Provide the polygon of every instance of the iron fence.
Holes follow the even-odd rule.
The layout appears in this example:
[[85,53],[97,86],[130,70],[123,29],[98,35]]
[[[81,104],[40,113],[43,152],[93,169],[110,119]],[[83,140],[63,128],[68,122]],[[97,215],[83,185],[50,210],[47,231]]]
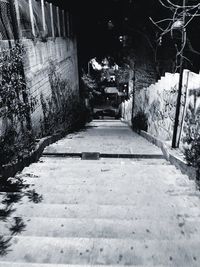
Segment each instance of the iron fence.
[[[0,50],[0,166],[15,155],[20,155],[22,149],[30,150],[33,138],[33,134],[31,120],[31,114],[35,111],[37,103],[37,99],[31,95],[27,89],[24,74],[24,62],[23,60],[25,51],[23,45],[18,40],[24,38],[30,39],[39,38],[42,40],[45,38],[68,37],[72,36],[70,17],[68,12],[44,0],[0,0],[0,39],[1,43]],[[18,41],[14,42],[15,39]]]
[[54,37],[69,37],[73,34],[72,27],[72,20],[68,12],[54,5],[43,0],[0,0],[0,40],[8,40],[15,39],[15,24],[17,25],[19,38],[27,38]]
[[14,39],[14,32],[12,23],[11,10],[10,2],[7,0],[1,0],[0,3],[0,39],[5,40]]

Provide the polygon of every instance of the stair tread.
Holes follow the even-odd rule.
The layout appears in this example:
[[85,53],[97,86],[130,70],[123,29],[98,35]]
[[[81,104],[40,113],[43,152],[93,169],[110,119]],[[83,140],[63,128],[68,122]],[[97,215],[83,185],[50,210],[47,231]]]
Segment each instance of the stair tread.
[[198,262],[200,265],[199,250],[200,243],[199,238],[191,240],[172,240],[166,241],[160,240],[152,241],[146,240],[140,241],[129,239],[113,239],[77,238],[73,238],[25,237],[20,237],[16,236],[11,239],[12,247],[8,255],[1,257],[1,261],[44,263],[65,264],[88,264],[113,265],[117,264],[126,265],[142,265],[146,266],[146,264],[153,265],[173,264],[173,266],[193,266]]
[[[96,265],[92,264],[88,265],[79,265],[59,264],[51,264],[33,263],[21,263],[5,262],[1,262],[0,260],[0,267],[116,267],[125,266],[123,265],[118,265],[120,264],[114,265]],[[128,265],[131,267],[141,267],[144,265]],[[169,265],[157,265],[155,266],[158,267],[166,267]],[[145,263],[145,267],[154,267],[155,265],[146,265]],[[187,265],[186,267],[188,267]],[[199,267],[198,265],[197,267]]]
[[156,207],[151,211],[147,205],[137,210],[135,205],[96,205],[93,203],[89,205],[85,204],[50,204],[38,203],[37,205],[33,203],[27,203],[27,206],[20,203],[12,205],[11,211],[13,210],[9,216],[8,214],[8,218],[13,216],[16,217],[25,217],[23,218],[31,217],[35,218],[39,217],[56,218],[73,218],[82,219],[86,218],[91,219],[106,219],[129,220],[146,220],[150,219],[152,221],[159,219],[162,220],[166,220],[167,217],[169,221],[177,217],[190,218],[195,220],[199,220],[200,216],[200,211],[198,207],[190,207],[190,209],[183,207],[180,211],[179,207],[173,207],[173,215],[171,212],[172,207],[170,205],[164,209],[157,209]]
[[169,240],[174,238],[181,239],[187,239],[189,240],[200,234],[200,228],[199,224],[200,220],[189,220],[182,218],[174,218],[174,220],[167,220],[160,221],[158,217],[157,220],[127,220],[105,219],[80,219],[82,218],[74,219],[48,218],[10,218],[5,222],[1,222],[0,227],[0,233],[3,235],[9,235],[12,233],[22,236],[51,237],[97,238],[130,238],[136,240],[141,240],[146,239],[151,240],[160,239],[161,235],[163,240]]

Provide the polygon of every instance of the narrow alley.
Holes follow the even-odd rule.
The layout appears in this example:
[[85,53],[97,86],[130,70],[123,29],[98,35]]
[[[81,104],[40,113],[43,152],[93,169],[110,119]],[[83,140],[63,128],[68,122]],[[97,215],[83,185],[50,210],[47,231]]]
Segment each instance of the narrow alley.
[[[2,236],[0,240],[1,247],[0,267],[17,267],[106,266],[176,266],[187,267],[200,265],[199,249],[200,245],[199,235],[200,231],[200,199],[195,183],[164,159],[161,150],[135,133],[123,122],[116,120],[94,120],[81,131],[71,134],[46,148],[40,160],[26,168],[14,178],[10,178],[11,187],[0,194],[1,200],[1,213],[4,209],[5,221],[0,223],[0,232]],[[82,152],[97,152],[87,154]]]
[[118,266],[155,267],[200,267],[200,37],[200,0],[0,0],[0,267],[114,267]]

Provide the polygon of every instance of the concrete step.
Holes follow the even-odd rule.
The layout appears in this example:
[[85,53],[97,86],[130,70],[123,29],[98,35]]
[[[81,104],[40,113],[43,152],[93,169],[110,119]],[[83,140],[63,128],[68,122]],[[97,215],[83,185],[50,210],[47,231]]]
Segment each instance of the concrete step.
[[[0,267],[119,267],[123,265],[120,265],[87,265],[81,265],[57,264],[46,264],[36,263],[38,264],[30,263],[22,263],[4,262],[0,262]],[[145,267],[152,267],[156,265],[154,265],[145,265]],[[134,265],[134,267],[138,267],[139,266],[141,267],[141,265]],[[161,266],[157,265],[157,267],[166,267],[163,265]],[[133,267],[133,265],[128,265],[131,267]]]
[[[23,173],[28,173],[28,174],[32,171],[36,172],[36,173],[40,174],[41,171],[45,171],[48,170],[52,171],[59,167],[59,171],[69,170],[68,171],[72,174],[72,170],[76,172],[81,169],[82,170],[86,172],[91,171],[93,166],[97,167],[97,168],[92,170],[101,170],[101,167],[105,166],[109,167],[114,170],[118,169],[133,168],[133,167],[139,170],[140,170],[140,166],[146,166],[146,168],[158,168],[155,166],[160,165],[160,167],[164,169],[169,168],[179,172],[180,173],[173,165],[169,164],[166,160],[162,159],[109,159],[91,160],[83,161],[79,159],[74,158],[50,157],[42,157],[38,163],[34,163],[30,165],[30,167],[24,169]],[[78,170],[77,168],[78,165]],[[90,168],[85,168],[88,167]]]
[[1,257],[1,262],[30,263],[75,264],[84,266],[88,264],[93,265],[131,265],[146,266],[150,265],[155,266],[161,265],[174,266],[199,266],[200,262],[199,251],[200,242],[198,238],[191,240],[173,240],[167,241],[159,240],[153,241],[125,239],[101,239],[73,238],[54,238],[22,237],[12,237],[10,251],[7,255]]
[[[137,192],[136,194],[120,194],[120,190],[119,192],[101,191],[105,195],[99,194],[95,191],[89,192],[85,191],[77,192],[70,192],[64,189],[62,193],[43,192],[43,190],[38,189],[36,192],[32,191],[27,192],[28,195],[24,196],[21,202],[25,205],[32,202],[36,203],[41,202],[44,204],[62,204],[66,205],[70,204],[80,204],[89,205],[91,202],[95,205],[115,205],[119,206],[123,204],[123,206],[127,205],[133,207],[136,211],[142,208],[148,208],[154,211],[159,212],[163,209],[171,209],[172,214],[176,207],[180,212],[182,208],[188,208],[198,207],[199,203],[199,196],[191,195],[186,193],[182,195],[168,193],[164,194],[158,194],[158,196],[162,197],[159,202],[157,201],[158,197],[149,193],[145,195],[145,194],[141,192]],[[6,193],[1,195],[1,201],[9,195]],[[35,196],[36,193],[40,195]]]
[[52,183],[55,179],[59,184],[59,180],[64,181],[66,180],[66,183],[80,183],[84,181],[91,183],[106,181],[111,183],[120,181],[135,182],[135,184],[140,181],[151,181],[155,184],[156,183],[163,183],[163,174],[165,173],[169,174],[165,178],[165,182],[172,183],[184,183],[188,185],[192,184],[192,181],[189,181],[188,177],[181,174],[182,173],[173,166],[169,165],[165,166],[166,165],[143,165],[135,163],[128,164],[121,162],[118,164],[111,162],[110,164],[105,162],[99,163],[96,161],[90,161],[89,163],[86,161],[77,161],[76,164],[72,164],[71,160],[65,159],[62,165],[58,160],[56,165],[53,161],[50,161],[45,164],[33,164],[28,168],[25,169],[18,177],[29,183],[35,182],[41,179],[41,182],[49,180],[50,179]]
[[[117,187],[119,185],[126,185],[131,184],[138,187],[141,186],[137,181],[145,182],[145,186],[152,185],[152,182],[158,189],[160,184],[164,185],[163,184],[162,177],[160,173],[149,175],[147,180],[147,175],[143,169],[143,175],[139,174],[130,173],[130,170],[127,170],[127,172],[114,172],[110,169],[105,167],[106,168],[102,168],[100,172],[88,173],[77,174],[75,173],[63,172],[59,173],[59,177],[56,173],[44,174],[40,173],[40,177],[34,178],[28,177],[21,175],[20,179],[23,179],[24,184],[47,184],[47,180],[51,183],[55,182],[56,184],[67,185],[74,185],[78,184],[83,186],[88,184],[91,185],[112,185]],[[195,185],[194,181],[190,181],[187,177],[187,181],[180,173],[174,173],[174,183],[181,186],[186,185],[186,186]],[[165,182],[171,182],[170,180],[166,179]],[[151,170],[146,169],[146,172]],[[98,175],[98,180],[97,178]]]
[[[146,183],[143,187],[135,181],[135,178],[130,180],[125,179],[120,181],[113,177],[112,181],[98,178],[98,181],[87,181],[87,178],[74,179],[73,181],[69,181],[67,177],[65,178],[59,178],[47,183],[46,179],[40,179],[37,181],[27,181],[23,184],[29,186],[28,190],[34,190],[41,194],[52,193],[61,193],[71,194],[72,192],[75,194],[92,194],[94,191],[96,195],[106,194],[125,194],[128,196],[132,195],[133,196],[139,195],[148,196],[149,192],[152,194],[156,194],[163,197],[176,194],[185,195],[194,194],[195,184],[193,183],[189,184],[184,182],[178,183],[177,181],[175,185],[171,184],[164,186],[162,181],[158,181],[155,185],[151,180],[141,181],[141,183]],[[51,186],[53,182],[54,186]],[[195,194],[198,195],[198,192]]]
[[200,235],[200,220],[188,220],[180,217],[169,220],[166,216],[166,219],[161,221],[159,218],[156,220],[127,220],[105,219],[84,219],[46,218],[27,218],[10,218],[5,222],[1,222],[0,227],[0,231],[1,235],[8,236],[12,234],[20,234],[20,236],[53,237],[68,238],[103,238],[122,239],[126,238],[136,240],[159,240],[162,235],[162,240],[170,240],[174,239],[181,240],[190,240]]
[[[39,169],[43,169],[47,167],[47,169],[53,170],[54,165],[55,166],[60,165],[61,168],[65,168],[70,170],[70,164],[72,168],[76,166],[77,165],[79,165],[79,168],[83,168],[84,170],[84,165],[87,166],[91,164],[94,165],[94,164],[98,167],[102,165],[108,165],[112,166],[112,165],[120,167],[123,167],[123,165],[127,166],[131,166],[133,165],[137,168],[139,165],[150,166],[159,164],[164,167],[168,166],[173,167],[169,162],[164,159],[160,159],[136,158],[132,159],[120,158],[102,158],[99,160],[84,160],[84,161],[79,158],[61,157],[41,157],[39,162],[30,165],[30,170],[29,168],[25,168],[26,171],[30,171],[38,164]],[[53,164],[50,167],[49,163]],[[97,151],[92,151],[95,152],[99,152]],[[84,151],[82,152],[86,152],[88,151]]]
[[[187,192],[180,194],[175,192],[171,193],[170,191],[162,194],[155,194],[151,192],[151,193],[144,190],[144,192],[140,191],[131,194],[131,192],[127,193],[118,191],[112,191],[112,188],[100,191],[91,191],[83,190],[71,192],[64,188],[62,192],[57,193],[52,191],[53,192],[45,192],[44,190],[37,188],[39,189],[33,192],[34,188],[30,189],[30,191],[26,192],[21,201],[25,205],[31,202],[37,201],[46,204],[82,204],[89,205],[91,202],[95,205],[116,205],[118,206],[123,204],[123,206],[126,205],[133,206],[135,210],[148,207],[152,209],[152,213],[155,209],[158,213],[162,209],[171,209],[172,213],[175,208],[179,208],[179,212],[183,208],[191,208],[199,206],[199,195],[188,194]],[[13,194],[1,193],[0,201],[5,200],[8,196]],[[39,194],[36,196],[32,194]],[[158,203],[158,196],[160,199]]]
[[[174,207],[168,206],[163,209],[162,207],[154,207],[154,209],[150,209],[148,205],[138,208],[134,206],[130,205],[95,205],[94,203],[86,205],[87,204],[70,204],[47,204],[41,203],[35,204],[27,203],[27,205],[23,205],[20,203],[14,204],[10,209],[14,211],[7,217],[34,217],[63,218],[75,218],[82,219],[86,218],[91,219],[98,219],[136,220],[164,220],[168,217],[168,220],[174,220],[174,218],[189,218],[197,220],[200,218],[200,210],[198,206],[189,208],[185,207],[180,208],[175,206]],[[1,209],[6,209],[6,205],[2,205]]]

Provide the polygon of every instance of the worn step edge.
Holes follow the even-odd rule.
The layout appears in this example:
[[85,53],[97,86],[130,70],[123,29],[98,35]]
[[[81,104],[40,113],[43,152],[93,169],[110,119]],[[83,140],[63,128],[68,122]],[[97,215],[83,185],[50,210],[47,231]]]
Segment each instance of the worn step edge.
[[[0,260],[0,267],[116,267],[125,266],[123,265],[77,265],[59,264],[51,264],[33,263],[23,263],[5,262],[1,262]],[[129,265],[129,267],[140,267],[143,265]],[[158,267],[167,267],[167,264],[166,266],[162,265],[157,265],[155,266]],[[154,267],[155,265],[145,265],[145,267]]]
[[[21,236],[39,237],[78,238],[90,238],[121,239],[128,238],[136,240],[146,239],[147,240],[159,240],[162,235],[162,240],[181,239],[190,239],[195,237],[200,231],[199,221],[194,221],[175,218],[173,220],[160,221],[142,220],[127,220],[105,219],[80,219],[40,218],[18,218],[18,229],[17,228],[17,220],[14,218],[0,224],[0,231],[1,235],[11,235],[14,226],[15,231],[17,231],[13,234]],[[21,224],[22,229],[19,228]]]
[[[135,213],[135,207],[131,205],[124,206],[122,205],[86,205],[82,204],[78,205],[53,204],[49,205],[49,204],[38,203],[37,205],[29,203],[23,206],[19,204],[16,204],[12,207],[15,211],[8,217],[31,217],[35,218],[40,217],[55,218],[84,218],[93,219],[97,218],[104,219],[117,219],[122,220],[120,219],[132,220],[136,218],[138,219],[136,220],[148,218],[152,220],[154,219],[153,216],[152,211],[150,211],[148,207]],[[190,218],[200,219],[200,210],[197,206],[189,209],[184,207],[181,211],[179,210],[174,210],[174,213],[177,212],[177,216],[185,218],[191,217]],[[165,210],[162,214],[160,212],[159,216],[160,220],[164,219],[169,218],[168,212],[171,211],[171,207],[169,210]],[[98,209],[98,214],[96,213]],[[171,219],[174,215],[170,217]]]
[[44,137],[46,138],[42,138],[36,146],[34,152],[31,153],[30,156],[25,157],[22,161],[11,164],[4,165],[1,169],[1,173],[2,177],[6,178],[14,176],[18,171],[22,171],[24,168],[25,167],[29,166],[32,163],[38,160],[42,154],[43,151],[45,147],[59,139],[64,135],[62,134],[55,134],[55,135]]
[[[123,203],[123,206],[132,206],[135,211],[141,207],[141,202],[143,206],[144,204],[143,208],[151,207],[158,212],[162,209],[166,208],[176,209],[180,211],[185,206],[181,204],[182,199],[187,204],[188,210],[198,204],[199,196],[190,195],[186,193],[182,195],[176,196],[178,195],[169,195],[171,200],[167,203],[167,196],[161,195],[163,198],[162,202],[152,203],[149,195],[149,199],[145,199],[145,197],[141,195],[141,197],[134,198],[134,195],[125,195],[125,192],[121,195],[117,192],[112,193],[108,192],[105,200],[104,194],[96,197],[96,192],[94,191],[90,193],[89,192],[86,198],[84,192],[66,195],[65,193],[48,193],[44,194],[43,192],[37,192],[31,191],[30,194],[32,195],[22,195],[23,199],[23,203],[21,200],[21,204],[25,205],[31,203],[31,202],[35,204],[41,202],[44,204],[49,204],[49,205],[53,204],[74,205],[79,205],[83,204],[88,205],[93,202],[93,204],[101,206],[120,206],[121,203]],[[4,196],[6,199],[7,194],[5,192]],[[193,197],[193,203],[191,201]],[[3,200],[3,195],[1,201]]]
[[185,160],[175,155],[169,147],[161,140],[157,138],[149,133],[145,132],[146,131],[141,130],[140,135],[146,139],[153,144],[160,148],[161,148],[162,151],[165,159],[169,161],[172,165],[176,166],[182,173],[188,175],[190,179],[196,180],[195,179],[196,175],[196,171],[194,167],[189,166]]
[[195,266],[198,262],[200,265],[199,250],[199,246],[200,242],[198,238],[191,240],[171,240],[167,241],[160,239],[160,241],[152,241],[146,240],[140,241],[129,239],[115,239],[89,238],[56,238],[20,237],[12,237],[10,251],[6,256],[1,258],[1,262],[6,261],[8,262],[13,261],[17,262],[40,263],[75,264],[81,264],[85,265],[93,263],[94,265],[105,264],[115,265],[119,263],[126,265],[137,265],[146,266],[146,264],[155,265],[167,264],[171,266]]

